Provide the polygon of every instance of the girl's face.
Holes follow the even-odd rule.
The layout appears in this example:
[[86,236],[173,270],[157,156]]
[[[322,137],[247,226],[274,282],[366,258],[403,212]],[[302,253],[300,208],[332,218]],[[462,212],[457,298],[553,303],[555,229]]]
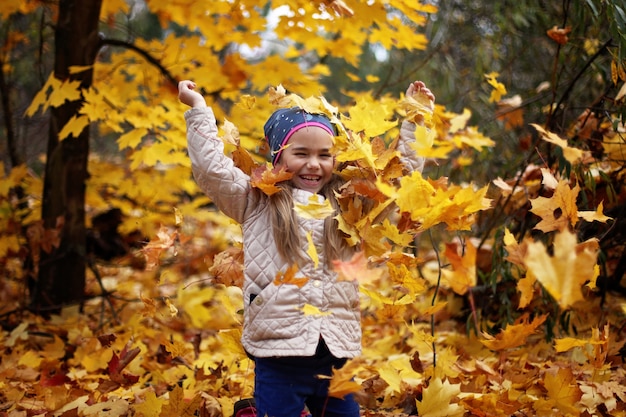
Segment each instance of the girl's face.
[[290,181],[293,186],[313,193],[318,193],[330,180],[332,176],[334,165],[334,155],[330,152],[333,145],[333,140],[330,134],[320,127],[310,126],[301,129],[294,133],[290,138],[287,145],[282,152],[276,166],[283,167],[289,172],[293,173],[293,177]]

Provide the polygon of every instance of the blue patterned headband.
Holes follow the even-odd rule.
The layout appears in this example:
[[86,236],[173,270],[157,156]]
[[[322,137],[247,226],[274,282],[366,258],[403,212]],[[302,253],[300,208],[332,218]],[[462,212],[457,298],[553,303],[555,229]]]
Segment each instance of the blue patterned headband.
[[265,124],[264,127],[265,137],[268,142],[270,148],[272,161],[273,166],[277,162],[282,152],[283,147],[286,145],[290,137],[297,131],[305,127],[316,126],[326,130],[330,135],[335,136],[335,129],[327,116],[320,114],[311,114],[298,107],[286,108],[275,111]]

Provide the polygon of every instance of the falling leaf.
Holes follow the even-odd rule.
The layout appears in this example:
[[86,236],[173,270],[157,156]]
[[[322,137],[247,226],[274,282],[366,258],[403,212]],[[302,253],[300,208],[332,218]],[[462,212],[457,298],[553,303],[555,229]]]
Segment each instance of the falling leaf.
[[563,151],[563,155],[567,161],[573,164],[580,162],[583,156],[583,151],[576,148],[572,148],[568,146],[567,141],[561,138],[557,135],[551,132],[547,131],[540,126],[536,124],[531,124],[540,134],[543,140],[556,145],[560,147]]
[[237,247],[230,247],[214,256],[212,267],[209,268],[209,272],[213,275],[215,282],[223,284],[227,286],[231,286],[233,285],[242,288],[243,284],[244,276],[243,272],[244,268],[243,262],[244,254],[242,249]]
[[307,253],[313,262],[314,263],[314,267],[317,268],[319,264],[319,257],[312,237],[312,233],[313,232],[309,231],[306,234],[307,242],[308,244]]
[[507,94],[506,88],[503,84],[497,81],[498,73],[494,72],[485,75],[485,79],[486,77],[488,83],[495,89],[491,93],[489,100],[489,102],[498,102],[501,100],[501,96]]
[[355,372],[358,365],[354,362],[349,362],[339,369],[335,368],[332,369],[332,376],[330,377],[326,375],[318,375],[318,378],[323,379],[330,379],[330,382],[328,392],[331,397],[338,398],[344,398],[346,395],[358,392],[361,388],[361,384],[354,381]]
[[297,214],[301,217],[307,219],[323,219],[331,215],[335,215],[335,210],[328,199],[323,199],[320,203],[320,200],[316,194],[314,194],[309,197],[307,204],[301,204],[297,202],[294,202],[294,209]]
[[77,138],[89,124],[89,120],[87,116],[74,114],[61,130],[58,135],[60,141],[65,139],[70,136]]
[[572,190],[566,181],[561,179],[551,198],[541,196],[531,200],[532,207],[530,211],[538,216],[542,219],[534,228],[546,232],[566,230],[570,225],[573,226],[578,222],[578,209],[576,204],[576,200],[580,189],[577,184]]
[[548,38],[549,37],[560,45],[564,45],[569,41],[568,35],[571,31],[571,27],[559,28],[556,25],[547,31]]
[[251,185],[262,190],[267,195],[272,195],[282,190],[278,187],[275,185],[280,182],[286,181],[292,178],[293,174],[289,172],[283,167],[279,169],[274,168],[270,163],[266,163],[266,165],[260,166],[254,170],[253,170],[251,178]]
[[597,222],[605,223],[609,220],[613,220],[613,218],[604,215],[603,210],[603,202],[600,202],[596,210],[597,211],[579,211],[578,216],[588,222],[599,221]]
[[363,132],[367,138],[372,138],[383,134],[390,129],[396,127],[398,122],[394,120],[388,120],[391,113],[387,107],[370,99],[362,98],[357,101],[356,105],[351,107],[349,113],[349,118],[344,118],[343,123],[347,128],[354,132]]
[[460,295],[464,295],[469,290],[476,285],[476,248],[468,239],[465,246],[464,252],[462,255],[457,252],[458,245],[452,244],[446,244],[445,254],[452,266],[452,271],[443,270],[443,276],[445,281],[454,292]]
[[571,307],[577,302],[585,299],[582,290],[582,286],[589,281],[594,280],[597,275],[595,266],[599,249],[598,241],[594,239],[578,244],[575,234],[566,230],[557,234],[554,239],[552,254],[551,256],[542,242],[534,242],[528,243],[528,247],[524,262],[527,268],[558,303],[564,309]]
[[491,350],[501,351],[500,350],[515,348],[521,346],[525,343],[528,336],[536,333],[537,329],[546,319],[548,315],[542,315],[534,318],[532,322],[528,322],[529,319],[528,314],[525,314],[513,324],[507,325],[505,329],[498,333],[495,337],[485,333],[483,333],[484,340],[481,340],[481,343]]
[[222,139],[224,142],[235,146],[239,146],[240,141],[239,132],[237,128],[233,123],[226,119],[225,118],[222,125],[222,129],[224,133]]
[[305,277],[297,277],[296,274],[299,270],[298,264],[292,264],[285,272],[279,271],[276,275],[274,281],[274,285],[295,285],[299,288],[301,288],[309,282],[309,278]]
[[357,281],[362,284],[368,284],[380,278],[382,270],[368,267],[368,261],[363,251],[359,251],[353,255],[351,259],[348,261],[333,260],[333,268],[338,274],[337,281]]
[[319,309],[319,308],[309,304],[305,304],[300,310],[302,310],[305,315],[310,316],[308,315],[319,316],[327,316],[332,314],[328,311],[324,312]]

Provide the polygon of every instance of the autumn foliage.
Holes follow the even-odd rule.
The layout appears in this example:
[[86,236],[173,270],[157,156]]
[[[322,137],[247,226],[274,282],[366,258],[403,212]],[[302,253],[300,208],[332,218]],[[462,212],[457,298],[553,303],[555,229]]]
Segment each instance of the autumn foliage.
[[[126,254],[106,262],[90,254],[85,301],[46,315],[34,315],[26,308],[30,278],[41,253],[58,245],[63,218],[56,228],[43,228],[40,214],[42,177],[24,163],[0,171],[0,319],[0,416],[231,416],[235,400],[252,396],[254,364],[241,348],[243,258],[240,227],[217,211],[195,185],[186,153],[185,126],[172,79],[194,79],[216,111],[226,151],[262,192],[274,194],[290,174],[267,165],[261,126],[274,108],[294,105],[329,115],[341,129],[335,141],[339,174],[348,181],[339,194],[339,226],[351,243],[362,242],[362,249],[348,262],[333,262],[340,280],[357,280],[362,294],[363,354],[330,376],[330,394],[337,397],[356,392],[364,416],[626,416],[624,299],[608,287],[620,287],[623,243],[625,125],[617,110],[624,107],[626,76],[624,65],[615,59],[610,69],[614,106],[604,113],[585,110],[566,130],[555,132],[540,120],[526,120],[522,106],[515,107],[498,72],[483,75],[494,114],[505,130],[527,125],[532,157],[524,169],[485,183],[457,183],[437,172],[445,163],[468,169],[497,144],[473,124],[470,109],[457,112],[419,97],[345,90],[350,104],[328,101],[319,78],[330,73],[323,57],[338,56],[356,68],[365,42],[412,51],[424,50],[428,40],[419,32],[436,7],[414,1],[287,1],[272,34],[288,43],[257,60],[232,45],[263,49],[267,12],[254,1],[211,1],[211,17],[198,2],[146,1],[146,6],[164,29],[174,23],[187,28],[183,35],[171,30],[161,39],[136,38],[131,48],[111,41],[94,67],[94,86],[85,91],[78,83],[48,75],[24,109],[24,119],[34,119],[67,101],[83,99],[83,106],[58,135],[61,141],[90,127],[97,138],[115,143],[114,156],[90,154],[86,208],[90,218],[115,206],[123,211],[119,235],[135,237]],[[429,160],[425,172],[403,177],[396,141],[401,120],[419,121],[413,150]],[[101,16],[113,38],[116,19],[132,13],[125,1],[104,1]],[[40,1],[2,3],[0,18],[6,21],[17,14],[43,13]],[[335,215],[331,207],[314,200],[294,208],[300,216],[319,218]],[[307,285],[295,265],[277,276],[272,285]],[[545,37],[561,46],[570,43],[571,29],[556,27],[546,31]],[[301,305],[302,314],[327,314],[309,305]],[[16,46],[28,40],[16,34],[10,39]],[[317,261],[316,247],[310,244],[307,255]],[[3,71],[15,75],[8,59]],[[437,80],[426,80],[436,94]],[[320,59],[299,62],[304,54]]]

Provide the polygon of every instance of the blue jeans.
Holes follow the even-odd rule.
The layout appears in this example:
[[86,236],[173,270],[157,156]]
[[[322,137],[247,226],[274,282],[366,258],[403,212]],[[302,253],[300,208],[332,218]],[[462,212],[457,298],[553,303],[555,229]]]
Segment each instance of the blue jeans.
[[328,395],[329,379],[318,379],[318,375],[332,376],[332,367],[339,368],[345,364],[346,360],[335,358],[328,350],[324,342],[320,341],[316,354],[311,357],[255,358],[255,398],[257,410],[257,416],[280,417],[300,417],[305,403],[313,417],[359,417],[359,407],[351,394],[343,398],[335,398]]

